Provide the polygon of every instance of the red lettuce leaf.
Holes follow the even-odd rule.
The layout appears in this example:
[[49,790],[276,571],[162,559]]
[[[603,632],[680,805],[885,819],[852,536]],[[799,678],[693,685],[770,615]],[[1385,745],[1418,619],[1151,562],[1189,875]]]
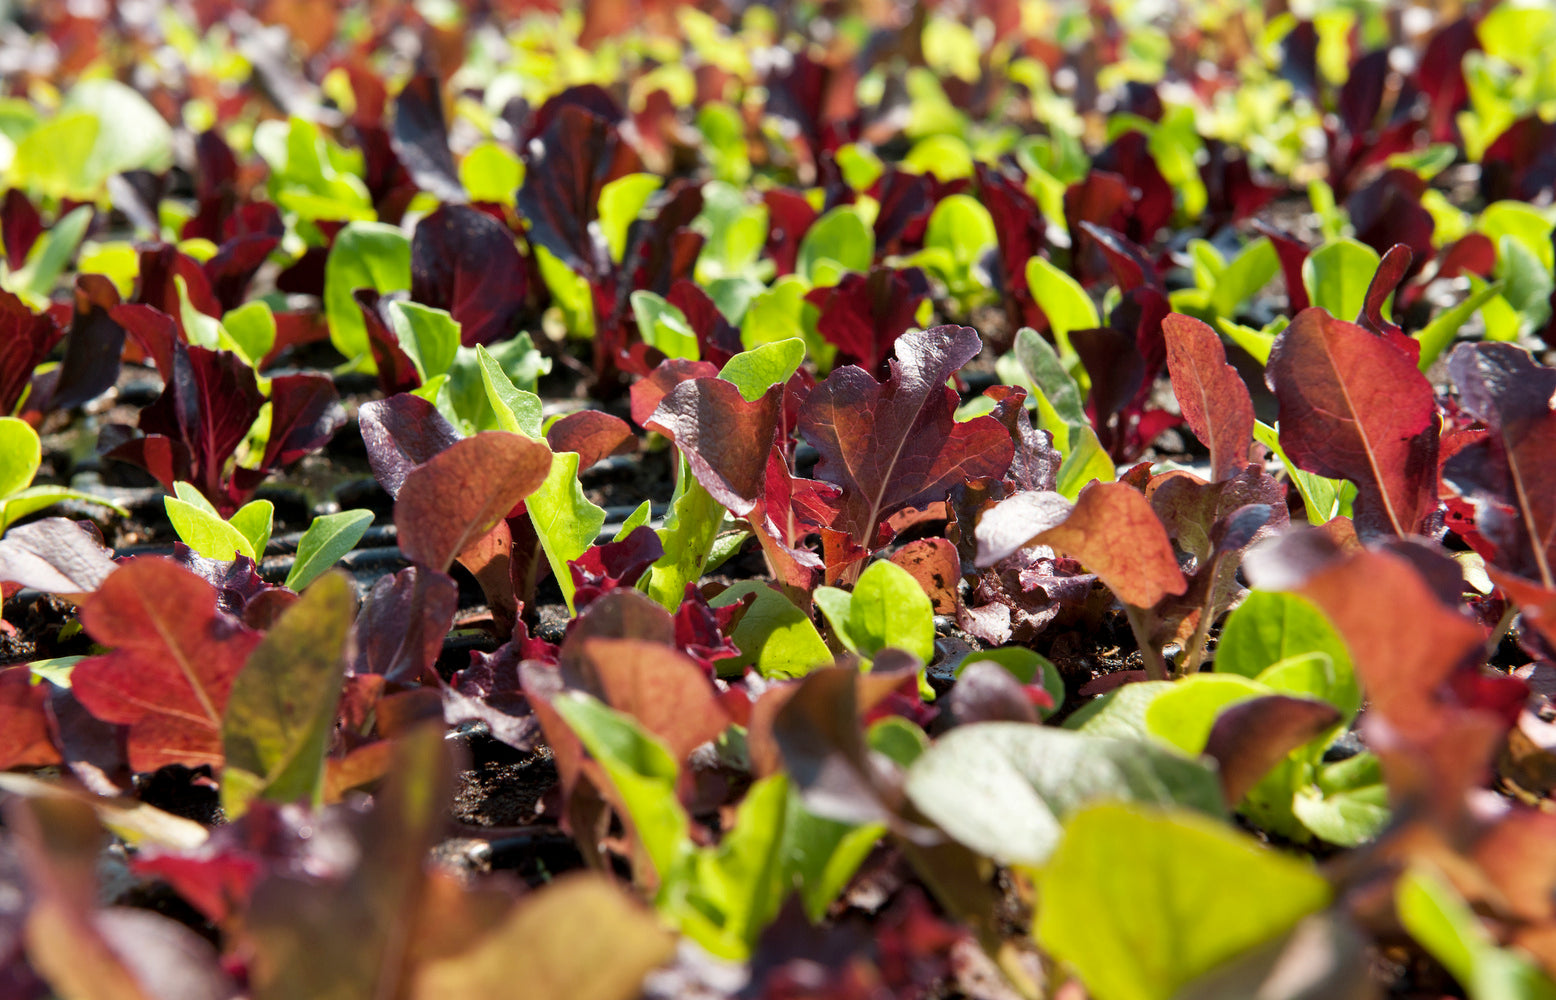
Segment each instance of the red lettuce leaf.
[[637,156],[624,141],[616,124],[574,104],[558,107],[537,138],[526,147],[526,178],[518,194],[518,208],[529,223],[530,242],[545,248],[573,270],[596,283],[613,272],[609,252],[598,229],[589,225],[596,220],[599,194],[608,182],[638,169]]
[[8,189],[0,203],[0,246],[3,246],[7,265],[13,271],[20,270],[26,263],[27,256],[33,245],[42,234],[44,228],[40,214],[20,188],[14,187]]
[[1175,395],[1184,418],[1200,441],[1209,451],[1213,480],[1229,479],[1246,465],[1254,423],[1253,405],[1247,387],[1235,369],[1227,363],[1225,349],[1219,337],[1206,323],[1174,312],[1162,321],[1167,350],[1166,361]]
[[1348,479],[1356,484],[1355,521],[1358,533],[1366,535],[1423,533],[1438,510],[1437,485],[1438,413],[1431,386],[1412,360],[1389,343],[1354,324],[1336,320],[1320,309],[1308,309],[1299,314],[1273,344],[1266,373],[1278,400],[1282,446],[1297,467],[1327,477]]
[[739,517],[750,513],[765,493],[767,461],[777,432],[784,386],[772,386],[759,400],[747,402],[734,384],[719,378],[701,377],[682,382],[664,397],[645,426],[672,439],[687,460],[696,478],[717,501]]
[[202,579],[166,560],[140,557],[120,567],[80,606],[80,620],[92,638],[112,651],[78,662],[72,674],[72,689],[82,705],[98,719],[128,725],[129,764],[135,771],[152,771],[167,764],[220,766],[223,760],[221,722],[234,678],[262,637],[217,610],[217,592]]
[[450,576],[415,565],[377,580],[365,597],[356,620],[357,652],[353,667],[356,674],[379,674],[392,683],[410,684],[436,676],[432,670],[457,611],[458,586]]
[[915,318],[919,305],[928,297],[929,287],[923,272],[916,268],[900,270],[877,265],[866,275],[850,272],[834,287],[813,289],[805,299],[819,309],[817,332],[828,342],[839,348],[838,364],[854,363],[872,373],[879,373],[884,361],[889,357],[896,339],[917,323]]
[[62,758],[52,739],[46,707],[54,686],[48,683],[36,683],[29,667],[21,665],[0,669],[0,769],[44,767],[61,763]]
[[1459,450],[1443,466],[1443,482],[1474,507],[1476,532],[1495,548],[1486,557],[1502,568],[1556,590],[1556,413],[1550,402],[1556,390],[1556,370],[1538,364],[1528,352],[1511,344],[1460,345],[1450,357],[1450,371],[1463,408],[1486,425],[1489,434]]
[[42,363],[64,332],[49,314],[35,314],[17,297],[9,292],[0,291],[0,416],[12,415],[31,381],[34,369]]
[[412,300],[448,311],[461,325],[461,343],[468,347],[508,339],[513,333],[525,309],[528,292],[528,274],[511,232],[490,216],[467,205],[445,205],[417,223],[411,246]]
[[970,478],[1004,476],[1014,453],[1011,437],[996,418],[984,416],[960,423],[953,418],[959,397],[944,383],[982,348],[977,332],[967,327],[942,326],[903,335],[896,343],[897,359],[890,362],[891,377],[882,384],[855,365],[838,369],[811,392],[800,412],[799,431],[821,453],[816,475],[843,488],[834,527],[849,534],[861,547],[873,545],[879,523],[904,506],[945,499],[952,487]]

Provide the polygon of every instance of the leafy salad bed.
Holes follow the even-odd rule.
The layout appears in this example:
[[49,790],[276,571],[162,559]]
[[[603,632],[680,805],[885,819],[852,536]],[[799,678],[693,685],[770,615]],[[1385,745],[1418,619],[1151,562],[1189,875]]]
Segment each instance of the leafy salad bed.
[[0,31],[0,533],[0,996],[20,998],[1083,998],[1556,997],[1556,371],[1542,362],[1556,338],[1556,11],[1541,3],[1404,6],[1092,3],[683,5],[666,0],[332,5],[298,0],[87,6],[45,0]]

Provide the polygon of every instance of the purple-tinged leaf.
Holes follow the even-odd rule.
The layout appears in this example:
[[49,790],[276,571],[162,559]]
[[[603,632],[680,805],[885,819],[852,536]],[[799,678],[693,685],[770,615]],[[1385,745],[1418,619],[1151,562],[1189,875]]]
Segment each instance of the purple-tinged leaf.
[[1415,260],[1425,262],[1434,251],[1432,236],[1435,226],[1433,215],[1419,202],[1429,184],[1415,172],[1404,168],[1395,168],[1385,172],[1346,199],[1346,209],[1355,228],[1356,238],[1381,253],[1396,244],[1403,244],[1411,251]]
[[395,520],[400,548],[413,563],[445,573],[456,557],[501,521],[514,507],[543,483],[551,464],[552,453],[545,444],[513,433],[491,431],[458,441],[406,475],[395,501]]
[[1527,351],[1510,344],[1460,345],[1450,357],[1450,371],[1463,408],[1488,427],[1488,436],[1456,452],[1443,466],[1443,481],[1476,508],[1476,531],[1497,549],[1487,557],[1499,567],[1556,590],[1556,449],[1556,412],[1550,403],[1556,392],[1556,371],[1535,361]]
[[1546,122],[1534,114],[1512,123],[1484,152],[1480,189],[1487,201],[1506,200],[1537,201],[1542,193],[1556,186],[1556,122]]
[[640,426],[645,426],[665,397],[680,384],[691,379],[717,377],[719,369],[709,362],[680,359],[667,359],[655,367],[650,373],[633,384],[630,391],[630,411],[632,419]]
[[591,547],[580,557],[567,563],[575,586],[574,606],[582,610],[607,592],[623,587],[632,587],[649,567],[664,555],[664,548],[657,532],[647,525],[640,525],[622,539]]
[[855,363],[869,372],[877,373],[891,352],[896,339],[915,325],[918,306],[928,297],[929,287],[923,272],[916,268],[899,270],[877,265],[866,275],[850,272],[836,286],[816,289],[807,294],[806,301],[818,307],[817,333],[839,348],[839,364]]
[[34,314],[17,296],[0,289],[0,416],[9,416],[14,413],[33,376],[33,372],[64,334],[50,314]]
[[511,337],[524,310],[528,291],[528,274],[511,232],[491,216],[467,205],[445,205],[418,222],[411,244],[412,300],[448,312],[461,326],[461,343],[468,347],[491,343]]
[[121,566],[81,605],[80,620],[94,640],[112,651],[78,662],[72,673],[72,689],[83,706],[101,720],[129,725],[129,763],[135,771],[153,771],[167,764],[220,766],[222,759],[221,724],[233,679],[262,637],[217,610],[215,590],[202,579],[166,560],[142,557]]
[[418,565],[379,578],[365,597],[356,620],[357,653],[353,668],[357,674],[380,674],[392,683],[411,684],[428,677],[452,625],[458,602],[458,586],[451,577]]
[[1357,324],[1383,337],[1407,353],[1413,352],[1419,357],[1420,344],[1404,336],[1400,326],[1382,317],[1382,308],[1389,296],[1395,293],[1409,271],[1412,260],[1411,250],[1402,244],[1395,244],[1384,254],[1367,290],[1362,311],[1356,320]]
[[596,220],[599,195],[607,183],[637,169],[637,156],[622,138],[616,125],[574,105],[560,107],[538,138],[532,139],[526,149],[526,179],[518,194],[518,207],[530,225],[530,242],[543,247],[575,271],[592,281],[599,281],[612,271],[608,249],[598,229],[589,225]]
[[843,487],[835,528],[848,533],[859,546],[873,545],[878,524],[905,506],[944,499],[953,486],[970,478],[1004,476],[1015,450],[1010,437],[998,420],[985,416],[958,423],[953,416],[959,397],[944,383],[982,348],[978,333],[967,327],[941,326],[925,331],[911,332],[898,339],[888,381],[880,383],[860,368],[849,366],[837,370],[811,392],[800,412],[799,430],[821,453],[817,477]]
[[266,233],[257,233],[233,238],[223,243],[216,254],[203,264],[202,268],[214,295],[224,311],[236,308],[244,302],[253,278],[266,262],[270,254],[280,244],[280,236]]
[[1217,761],[1223,795],[1229,806],[1235,807],[1260,780],[1292,751],[1306,744],[1343,720],[1340,711],[1327,702],[1283,695],[1271,695],[1238,703],[1222,711],[1216,718],[1202,753]]
[[1256,220],[1253,224],[1254,229],[1270,239],[1277,253],[1287,294],[1289,308],[1293,315],[1309,308],[1310,302],[1302,276],[1303,264],[1312,249],[1298,238],[1261,220]]
[[1253,405],[1247,387],[1235,369],[1227,363],[1225,349],[1218,335],[1202,321],[1174,313],[1162,320],[1167,349],[1166,361],[1175,395],[1186,422],[1209,452],[1213,479],[1220,480],[1230,478],[1246,466],[1254,423]]
[[[1479,48],[1475,22],[1472,17],[1464,17],[1438,29],[1428,41],[1413,78],[1414,85],[1428,98],[1427,122],[1432,142],[1458,142],[1458,135],[1455,116],[1468,102],[1468,89],[1463,67],[1464,57],[1471,51]],[[1488,165],[1487,157],[1482,157],[1483,178]]]
[[819,216],[800,192],[774,187],[763,194],[763,200],[769,211],[769,226],[765,253],[775,262],[779,278],[795,272],[800,244],[805,234]]
[[1136,244],[1149,245],[1153,243],[1157,232],[1171,221],[1173,210],[1173,190],[1159,170],[1143,133],[1131,130],[1120,135],[1093,160],[1092,170],[1120,175],[1129,188],[1128,221],[1120,233]]
[[[877,253],[886,254],[904,252],[921,244],[928,219],[935,204],[931,196],[933,184],[931,177],[888,166],[871,191],[880,205],[874,226]],[[798,241],[796,237],[794,249],[797,254]]]
[[117,382],[126,331],[109,314],[121,302],[115,286],[105,276],[84,274],[77,276],[74,298],[74,314],[51,404],[62,409],[78,406],[104,393]]
[[238,555],[232,560],[209,559],[196,553],[181,541],[176,541],[171,561],[204,580],[214,588],[217,594],[217,609],[245,623],[248,606],[263,594],[280,589],[268,584],[258,575],[256,563],[247,557]]
[[367,402],[360,407],[358,423],[374,476],[391,497],[397,498],[407,475],[414,467],[423,464],[461,439],[460,435],[436,409],[432,403],[406,392],[386,399]]
[[1390,52],[1386,47],[1369,53],[1353,61],[1338,97],[1338,111],[1341,124],[1351,135],[1360,136],[1371,130],[1381,107],[1389,65]]
[[1406,535],[1421,532],[1440,506],[1436,492],[1438,439],[1437,410],[1431,387],[1414,362],[1390,344],[1354,324],[1336,320],[1319,309],[1308,309],[1299,314],[1273,344],[1266,373],[1280,405],[1281,443],[1291,461],[1303,470],[1324,476],[1352,480],[1356,485],[1355,520],[1358,533]]
[[44,231],[41,216],[19,187],[10,187],[0,202],[0,244],[4,249],[7,266],[14,272],[24,267],[29,251]]
[[457,167],[450,151],[440,82],[436,77],[425,73],[419,73],[408,81],[395,100],[391,143],[393,151],[417,186],[446,203],[462,203],[468,201],[468,195],[459,179]]
[[140,412],[140,429],[151,435],[163,435],[187,446],[190,455],[192,481],[225,516],[236,508],[223,485],[226,464],[256,421],[264,400],[259,392],[254,372],[233,353],[176,343],[173,350],[171,382],[155,401]]
[[[948,696],[948,708],[957,725],[966,725],[984,722],[1017,722],[1035,724],[1040,721],[1038,706],[1032,698],[1032,688],[1023,684],[1004,666],[989,660],[982,660],[968,664],[959,675]],[[1042,691],[1048,703],[1041,707],[1052,708],[1052,698]]]
[[759,400],[747,402],[734,384],[719,378],[696,378],[681,383],[663,398],[645,426],[672,439],[685,457],[697,479],[717,501],[738,516],[745,516],[756,506],[765,491],[766,467],[778,426],[783,386],[773,386]]
[[1007,497],[988,510],[978,519],[975,531],[977,546],[976,565],[981,568],[992,566],[1027,546],[1034,536],[1060,524],[1070,515],[1073,506],[1063,495],[1050,491],[1022,491]]
[[421,377],[413,361],[401,346],[390,317],[389,306],[395,299],[393,293],[385,295],[372,288],[356,288],[351,295],[362,315],[365,332],[376,367],[379,387],[386,396],[409,391],[421,386]]

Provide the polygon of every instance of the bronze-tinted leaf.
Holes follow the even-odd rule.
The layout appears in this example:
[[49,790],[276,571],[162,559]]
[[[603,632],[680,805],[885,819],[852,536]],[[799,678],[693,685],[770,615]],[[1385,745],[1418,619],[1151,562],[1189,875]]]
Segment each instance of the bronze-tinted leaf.
[[553,458],[549,446],[515,433],[491,431],[460,440],[407,474],[395,504],[395,520],[400,548],[411,561],[440,572],[446,571],[460,552],[492,528],[544,481]]
[[1341,721],[1341,713],[1330,703],[1284,695],[1269,695],[1236,704],[1218,714],[1203,752],[1218,762],[1221,785],[1226,802],[1234,808],[1264,775],[1290,753]]
[[129,725],[128,748],[130,766],[137,771],[152,771],[166,764],[222,765],[221,723],[234,679],[261,637],[217,610],[217,593],[207,582],[167,560],[144,556],[119,567],[81,606],[80,617],[89,635],[112,651],[78,662],[72,674],[72,689],[83,706],[101,720]]
[[1078,561],[1104,582],[1122,602],[1137,607],[1151,607],[1165,596],[1183,594],[1189,584],[1180,569],[1164,527],[1144,497],[1128,484],[1094,482],[1081,492],[1073,510],[1062,523],[1031,536],[1027,544],[1044,544]]

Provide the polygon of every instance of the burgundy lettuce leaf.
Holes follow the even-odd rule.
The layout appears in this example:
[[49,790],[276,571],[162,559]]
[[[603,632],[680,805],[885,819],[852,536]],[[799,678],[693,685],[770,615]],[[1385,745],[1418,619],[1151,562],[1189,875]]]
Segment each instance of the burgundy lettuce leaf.
[[839,368],[811,392],[800,412],[799,431],[821,454],[816,476],[842,488],[838,517],[831,527],[848,534],[860,547],[873,547],[881,522],[905,506],[945,499],[952,487],[970,478],[1004,476],[1014,451],[1010,436],[996,418],[984,416],[960,423],[953,418],[959,397],[945,382],[980,351],[983,344],[974,329],[944,325],[903,335],[896,343],[897,358],[890,362],[890,377],[882,384],[856,365]]
[[21,269],[25,264],[28,253],[44,229],[40,214],[20,188],[13,187],[8,189],[0,203],[0,244],[4,247],[6,265],[13,271]]
[[1512,123],[1486,150],[1482,158],[1481,192],[1488,202],[1509,199],[1533,202],[1556,187],[1556,122],[1548,122],[1532,115]]
[[1286,290],[1289,310],[1294,315],[1309,307],[1310,302],[1302,276],[1303,265],[1312,248],[1297,237],[1262,220],[1256,220],[1253,225],[1254,229],[1269,238],[1277,253]]
[[667,359],[659,364],[644,377],[633,383],[630,392],[630,413],[634,422],[645,427],[661,403],[677,386],[686,381],[699,378],[716,378],[720,369],[710,362],[681,359]]
[[1126,292],[1109,317],[1109,327],[1072,332],[1071,339],[1089,374],[1094,372],[1086,403],[1087,413],[1097,431],[1100,442],[1118,462],[1126,462],[1138,456],[1164,430],[1180,422],[1177,416],[1148,405],[1156,377],[1165,364],[1167,353],[1162,324],[1171,309],[1165,295],[1153,287],[1140,286]]
[[[226,516],[237,508],[230,479],[224,476],[226,465],[258,417],[263,401],[253,371],[234,354],[174,342],[171,361],[171,377],[162,394],[141,411],[139,427],[150,438],[162,437],[188,451],[190,480],[216,508]],[[141,456],[121,447],[112,456],[140,463]],[[172,491],[172,481],[163,481],[164,487]],[[160,471],[148,468],[156,476]]]
[[782,188],[771,188],[762,196],[769,213],[769,226],[765,252],[773,260],[779,277],[795,272],[800,244],[805,234],[819,216],[803,195],[798,192]]
[[698,662],[710,678],[717,675],[717,661],[738,657],[741,653],[728,636],[754,596],[740,602],[713,609],[695,583],[688,583],[683,601],[674,615],[674,645]]
[[806,301],[818,307],[817,333],[839,348],[838,364],[857,364],[867,371],[878,375],[897,338],[916,323],[916,311],[929,294],[928,280],[918,268],[898,270],[877,265],[867,275],[848,273],[835,287],[814,289],[806,295]]
[[1134,243],[1148,246],[1154,243],[1157,232],[1171,221],[1173,210],[1173,190],[1157,167],[1155,159],[1149,151],[1147,138],[1143,133],[1131,130],[1120,135],[1093,159],[1092,170],[1118,175],[1129,188],[1130,199],[1125,213],[1127,220],[1123,227],[1112,226]]
[[454,726],[474,722],[484,723],[491,737],[520,750],[531,750],[540,734],[540,725],[522,688],[520,666],[522,660],[535,658],[555,663],[555,647],[551,648],[550,656],[532,657],[526,651],[526,645],[540,640],[529,640],[525,631],[523,640],[517,637],[490,654],[472,651],[469,666],[453,675],[450,683],[442,687],[444,719],[445,725]]
[[1407,93],[1395,100],[1393,114],[1386,120],[1379,122],[1388,90],[1387,79],[1390,69],[1390,50],[1383,47],[1354,60],[1346,80],[1336,97],[1337,124],[1325,126],[1328,148],[1329,181],[1337,197],[1346,198],[1368,169],[1384,162],[1389,156],[1414,148],[1419,122]]
[[575,606],[581,610],[607,592],[623,587],[632,587],[648,568],[664,555],[664,548],[657,533],[647,525],[641,525],[620,540],[593,546],[577,559],[570,561],[568,565],[575,587]]
[[216,298],[203,265],[168,244],[155,244],[141,248],[139,256],[139,281],[134,303],[155,307],[172,318],[184,339],[188,339],[183,327],[181,300],[174,278],[182,278],[189,303],[198,311],[212,317],[220,317],[223,313],[222,303]]
[[63,409],[78,406],[102,394],[117,382],[126,331],[111,316],[110,311],[121,303],[115,285],[104,276],[87,274],[77,276],[74,297],[74,312],[61,365],[50,404]]
[[358,423],[374,476],[391,497],[397,497],[407,475],[413,468],[426,462],[461,439],[461,435],[436,409],[432,403],[406,392],[388,398],[364,403],[359,410]]
[[237,205],[238,194],[236,188],[239,172],[236,155],[217,129],[207,129],[194,138],[195,163],[194,180],[197,211],[184,224],[179,233],[181,239],[203,238],[215,243],[222,242],[224,222]]
[[[1463,17],[1438,29],[1428,41],[1412,79],[1415,86],[1427,99],[1426,121],[1431,142],[1459,142],[1456,120],[1456,114],[1468,104],[1468,89],[1463,68],[1464,57],[1471,51],[1480,48],[1473,17]],[[1484,179],[1488,161],[1482,157],[1482,179]]]
[[395,99],[391,143],[393,151],[416,185],[446,203],[461,203],[469,201],[449,147],[440,80],[428,73],[418,73],[409,80]]
[[362,314],[371,352],[377,368],[377,376],[380,389],[387,396],[409,391],[421,385],[421,377],[413,362],[400,345],[389,315],[389,305],[404,293],[382,294],[372,288],[358,288],[353,291],[352,296]]
[[210,584],[217,591],[217,609],[239,620],[244,620],[247,606],[262,594],[275,589],[258,575],[255,561],[239,554],[232,560],[209,559],[196,553],[180,540],[174,543],[172,561]]
[[1235,149],[1218,140],[1206,139],[1208,157],[1199,167],[1200,178],[1206,189],[1205,219],[1211,231],[1242,221],[1257,213],[1283,192],[1280,186],[1261,184],[1254,176],[1247,155],[1231,156]]
[[1046,223],[1036,202],[1021,184],[1002,173],[979,164],[976,170],[980,201],[988,209],[994,221],[998,243],[996,287],[1000,290],[1011,330],[1029,326],[1039,330],[1046,329],[1046,318],[1031,296],[1026,279],[1026,263],[1045,246]]
[[1356,230],[1356,238],[1383,254],[1396,244],[1402,244],[1411,251],[1414,260],[1423,263],[1434,253],[1432,239],[1435,223],[1429,211],[1419,202],[1428,185],[1416,172],[1396,167],[1385,172],[1346,199],[1346,209]]
[[774,577],[786,586],[809,592],[813,585],[816,573],[824,568],[823,560],[805,544],[807,538],[828,529],[837,516],[837,500],[842,491],[832,484],[796,477],[792,472],[781,445],[775,442],[765,466],[764,493],[747,515]]
[[1402,244],[1394,244],[1384,254],[1367,290],[1362,311],[1356,320],[1357,324],[1383,337],[1403,352],[1419,359],[1419,342],[1405,336],[1399,326],[1383,317],[1381,308],[1403,281],[1411,266],[1412,256],[1410,249]]
[[545,133],[564,109],[571,108],[581,110],[605,122],[618,125],[626,119],[626,112],[608,90],[597,84],[583,84],[568,88],[550,97],[514,130],[524,146]]
[[1388,342],[1355,325],[1335,319],[1315,308],[1300,312],[1273,345],[1266,374],[1278,400],[1281,443],[1291,461],[1304,470],[1332,478],[1348,479],[1356,484],[1355,525],[1362,536],[1427,533],[1440,505],[1437,497],[1438,413],[1431,386],[1411,359]]
[[490,216],[466,205],[446,204],[418,222],[411,244],[412,300],[431,307],[447,310],[461,326],[461,342],[465,347],[491,343],[511,337],[527,303],[527,272],[510,231]]
[[529,223],[529,241],[544,248],[585,278],[596,282],[612,272],[611,257],[601,234],[589,225],[596,220],[599,194],[607,183],[639,168],[636,155],[622,137],[617,125],[575,104],[560,107],[538,136],[530,141],[525,151],[526,167],[525,180],[518,193],[518,208]]
[[1488,433],[1449,457],[1443,468],[1443,483],[1475,508],[1475,532],[1493,548],[1483,555],[1498,567],[1556,590],[1556,464],[1552,460],[1556,443],[1556,412],[1550,404],[1556,389],[1556,370],[1537,363],[1528,352],[1510,343],[1461,344],[1450,357],[1450,371],[1463,408],[1486,425]]
[[766,465],[779,425],[783,386],[773,386],[757,401],[746,401],[733,383],[721,379],[704,377],[683,381],[664,397],[645,426],[670,438],[680,450],[697,479],[714,498],[737,516],[745,516],[754,508],[764,493]]
[[905,253],[920,246],[935,202],[932,198],[933,177],[888,166],[870,191],[879,203],[874,229],[877,252],[881,254]]
[[421,566],[413,566],[378,579],[364,598],[355,625],[357,654],[352,668],[355,674],[380,674],[393,683],[409,684],[436,677],[433,668],[457,611],[458,586],[452,577]]
[[215,299],[224,311],[234,309],[245,301],[251,282],[270,254],[280,243],[280,235],[268,233],[254,233],[233,237],[220,245],[217,253],[201,266]]
[[328,376],[313,374],[296,374],[273,377],[268,401],[271,407],[271,422],[265,450],[257,468],[238,467],[233,470],[229,491],[234,503],[240,503],[252,494],[270,473],[324,448],[348,420],[332,380]]
[[1066,189],[1063,200],[1067,228],[1072,235],[1071,271],[1082,284],[1088,286],[1099,280],[1108,272],[1109,264],[1095,238],[1083,223],[1117,232],[1127,224],[1130,190],[1125,178],[1113,173],[1091,170],[1086,177]]
[[834,65],[817,61],[802,51],[793,55],[780,72],[769,74],[766,80],[770,112],[795,123],[813,160],[819,160],[823,152],[834,152],[843,144],[857,137],[859,124],[854,93],[857,77],[849,64]]
[[34,369],[42,363],[64,332],[49,314],[35,314],[17,297],[9,292],[0,291],[0,416],[8,416],[14,413],[32,378]]
[[697,339],[700,359],[720,367],[736,354],[743,350],[739,330],[726,319],[706,292],[693,281],[682,278],[675,281],[664,296],[670,304],[681,310]]

